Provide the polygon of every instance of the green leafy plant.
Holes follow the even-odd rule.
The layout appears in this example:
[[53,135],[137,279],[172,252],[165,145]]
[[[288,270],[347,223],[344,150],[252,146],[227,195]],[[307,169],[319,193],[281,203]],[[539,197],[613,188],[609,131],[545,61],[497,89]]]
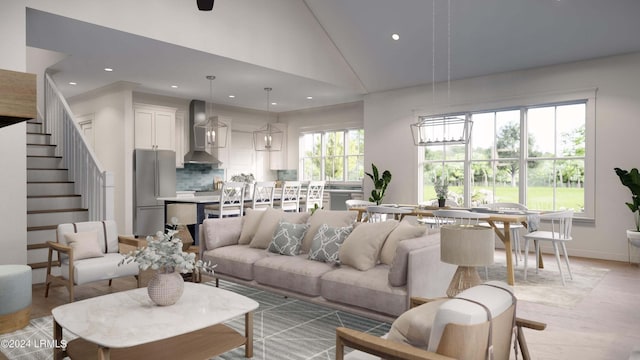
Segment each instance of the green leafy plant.
[[374,188],[371,192],[371,196],[369,197],[369,201],[374,202],[379,205],[381,203],[389,183],[390,183],[392,177],[391,173],[387,170],[384,171],[381,177],[377,167],[372,162],[372,173],[365,172],[365,174],[371,178],[374,184]]
[[636,226],[636,231],[640,231],[640,174],[637,168],[634,168],[629,171],[618,168],[614,168],[615,172],[619,177],[623,185],[627,187],[631,191],[632,195],[632,202],[627,202],[625,203],[628,207],[633,213]]
[[434,184],[434,188],[438,199],[447,199],[448,195],[448,181],[446,178],[442,177],[436,177]]

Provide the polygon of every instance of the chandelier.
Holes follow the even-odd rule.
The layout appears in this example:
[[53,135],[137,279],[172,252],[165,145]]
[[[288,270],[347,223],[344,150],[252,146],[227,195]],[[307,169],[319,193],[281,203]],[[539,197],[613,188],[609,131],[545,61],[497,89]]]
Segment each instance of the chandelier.
[[[196,119],[193,130],[195,135],[197,128],[203,128],[205,132],[205,142],[204,147],[209,148],[223,148],[227,146],[228,129],[228,125],[218,119],[218,116],[214,116],[213,87],[213,81],[216,77],[212,75],[207,75],[206,78],[210,83],[210,101],[206,105],[205,117],[203,118]],[[198,136],[194,136],[195,141],[197,142]],[[200,144],[196,144],[196,146],[204,146]]]
[[[253,132],[253,137],[254,149],[257,151],[265,151],[270,152],[277,151],[281,151],[284,136],[284,132],[278,128],[276,124],[267,123],[265,126]],[[269,114],[269,107],[270,103],[269,98],[269,94],[272,89],[273,88],[268,87],[264,88],[267,95],[267,117]]]

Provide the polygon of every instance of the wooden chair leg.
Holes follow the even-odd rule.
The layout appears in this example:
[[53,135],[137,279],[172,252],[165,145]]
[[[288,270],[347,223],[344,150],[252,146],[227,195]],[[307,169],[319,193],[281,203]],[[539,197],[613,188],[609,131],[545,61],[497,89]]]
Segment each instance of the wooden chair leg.
[[566,285],[563,273],[561,268],[561,264],[559,252],[558,245],[556,241],[552,241],[553,246],[556,260],[557,262],[559,272],[562,282],[563,286],[567,286]]
[[48,258],[46,276],[45,293],[44,295],[46,299],[48,296],[51,283],[51,269],[52,261],[53,249],[49,246],[48,253]]
[[109,279],[109,283],[108,284],[110,288],[112,285],[112,279]]
[[219,278],[216,278],[215,281],[215,286],[218,287],[219,287]]

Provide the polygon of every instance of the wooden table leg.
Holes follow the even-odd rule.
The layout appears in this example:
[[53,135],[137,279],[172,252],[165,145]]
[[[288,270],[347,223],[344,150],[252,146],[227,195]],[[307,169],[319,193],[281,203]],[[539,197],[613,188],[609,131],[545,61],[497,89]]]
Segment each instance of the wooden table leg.
[[245,349],[245,358],[253,358],[253,312],[248,312],[245,316],[245,336],[246,340]]
[[[53,321],[53,337],[56,345],[61,344],[62,338],[62,327],[57,323],[55,319]],[[65,355],[66,357],[66,351],[60,347],[58,346],[54,346],[53,351],[53,359],[56,360],[62,360]]]
[[110,348],[99,346],[98,349],[98,360],[109,360],[110,358]]
[[510,227],[509,222],[504,222],[504,232],[501,232],[499,228],[495,224],[491,219],[486,221],[493,227],[496,234],[503,243],[505,247],[507,267],[507,283],[510,285],[514,285],[515,281],[514,275],[513,260],[511,254],[512,249],[510,235]]

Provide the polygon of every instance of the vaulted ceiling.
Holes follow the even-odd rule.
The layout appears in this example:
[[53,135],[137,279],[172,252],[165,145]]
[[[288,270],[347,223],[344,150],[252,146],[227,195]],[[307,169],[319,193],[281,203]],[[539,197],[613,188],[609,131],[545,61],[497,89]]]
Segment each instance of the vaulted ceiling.
[[[328,56],[326,61],[308,65],[309,72],[301,62],[309,62],[301,48],[300,58],[277,59],[277,53],[267,61],[252,61],[255,57],[227,56],[249,44],[233,43],[236,27],[225,34],[230,44],[220,53],[192,45],[187,38],[182,44],[173,40],[175,34],[167,33],[165,40],[95,24],[78,16],[72,18],[35,6],[27,11],[27,46],[65,53],[65,58],[49,69],[65,96],[70,97],[119,81],[138,83],[138,91],[189,99],[209,99],[209,84],[204,77],[215,70],[214,97],[216,103],[262,110],[266,108],[265,86],[274,87],[271,100],[278,103],[270,109],[280,112],[355,101],[370,93],[442,81],[479,76],[640,51],[640,0],[395,0],[286,0],[258,3],[254,0],[218,0],[210,16],[221,24],[228,18],[245,19],[253,24],[265,13],[262,28],[277,29],[281,24],[266,11],[258,11],[250,17],[252,7],[273,4],[283,16],[299,17],[299,26],[314,36],[318,57]],[[197,12],[195,1],[177,1],[175,6],[185,7],[185,14],[196,22],[208,15]],[[333,76],[323,75],[312,66],[334,69]],[[277,39],[283,43],[296,35],[290,31]],[[252,28],[241,22],[237,24],[259,35],[260,27]],[[78,2],[87,9],[99,3]],[[106,65],[117,70],[110,74],[102,70]],[[276,6],[294,7],[295,12],[288,12]],[[272,47],[264,46],[255,51],[269,52]],[[394,33],[399,35],[399,40],[391,40]]]

